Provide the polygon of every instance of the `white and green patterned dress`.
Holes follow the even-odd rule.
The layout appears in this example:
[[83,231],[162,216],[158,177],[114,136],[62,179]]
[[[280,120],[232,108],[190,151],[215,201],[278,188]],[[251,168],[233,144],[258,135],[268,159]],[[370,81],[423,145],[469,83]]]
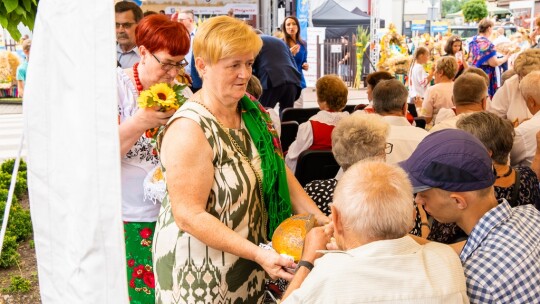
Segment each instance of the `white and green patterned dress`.
[[[153,248],[156,279],[156,303],[263,303],[265,271],[256,263],[210,247],[189,234],[180,230],[174,221],[168,195],[162,204],[157,224]],[[217,218],[232,230],[257,245],[262,242],[266,242],[265,232],[266,212],[261,199],[257,178],[248,162],[242,158],[212,114],[199,104],[194,102],[186,102],[169,122],[169,124],[176,118],[183,117],[191,119],[200,125],[213,151],[214,180],[208,200],[206,211]],[[241,130],[229,129],[230,134],[241,147],[261,176],[261,159],[243,122]],[[197,178],[195,175],[185,178]]]

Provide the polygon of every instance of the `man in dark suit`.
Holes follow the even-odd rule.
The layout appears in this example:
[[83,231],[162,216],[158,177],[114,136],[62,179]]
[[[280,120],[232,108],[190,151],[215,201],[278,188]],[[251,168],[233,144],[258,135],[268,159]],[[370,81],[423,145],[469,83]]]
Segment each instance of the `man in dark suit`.
[[291,52],[284,42],[277,38],[266,35],[260,35],[263,42],[262,48],[253,65],[253,74],[259,78],[263,88],[263,92],[260,101],[263,106],[273,108],[279,101],[280,107],[280,113],[286,108],[293,107],[294,101],[299,98],[302,89],[300,85],[301,79]]

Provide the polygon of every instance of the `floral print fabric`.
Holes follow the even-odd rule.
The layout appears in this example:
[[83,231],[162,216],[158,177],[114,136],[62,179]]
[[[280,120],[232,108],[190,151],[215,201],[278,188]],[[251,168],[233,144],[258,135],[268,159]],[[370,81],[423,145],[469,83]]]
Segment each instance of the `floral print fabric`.
[[481,36],[474,36],[472,40],[469,45],[470,56],[472,65],[482,69],[489,77],[488,93],[491,99],[498,88],[497,84],[496,71],[496,67],[489,66],[488,62],[491,57],[496,56],[495,48],[491,41],[485,37]]
[[129,299],[131,304],[146,304],[155,302],[154,290],[155,284],[152,262],[152,244],[154,231],[156,222],[124,222],[124,229],[126,249],[128,288]]

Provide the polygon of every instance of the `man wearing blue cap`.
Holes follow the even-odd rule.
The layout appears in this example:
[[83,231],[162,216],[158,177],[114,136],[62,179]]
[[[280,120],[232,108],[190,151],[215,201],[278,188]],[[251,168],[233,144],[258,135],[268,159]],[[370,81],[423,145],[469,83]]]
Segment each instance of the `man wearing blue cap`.
[[530,205],[511,208],[506,199],[496,200],[493,188],[495,178],[490,157],[484,145],[472,135],[461,130],[447,129],[428,135],[418,146],[410,158],[400,164],[408,174],[416,194],[416,202],[438,221],[444,223],[455,223],[469,235],[468,240],[460,254],[467,282],[467,293],[472,303],[537,303],[540,298],[540,230],[537,225],[540,221],[540,212]]

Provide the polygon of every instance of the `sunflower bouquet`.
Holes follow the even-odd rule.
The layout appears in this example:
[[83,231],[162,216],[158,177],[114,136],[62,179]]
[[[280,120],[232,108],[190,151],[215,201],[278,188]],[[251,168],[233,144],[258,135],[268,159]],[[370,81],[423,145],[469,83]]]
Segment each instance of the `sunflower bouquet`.
[[[159,106],[159,111],[165,112],[171,109],[178,109],[188,99],[183,95],[183,91],[186,87],[186,85],[182,85],[176,84],[171,87],[168,83],[159,83],[152,86],[148,89],[141,92],[138,98],[137,103],[140,108],[151,108]],[[157,143],[156,139],[159,132],[162,127],[159,127],[150,129],[145,132],[145,136],[151,139],[151,143],[154,148],[153,153],[157,153],[155,148]]]

